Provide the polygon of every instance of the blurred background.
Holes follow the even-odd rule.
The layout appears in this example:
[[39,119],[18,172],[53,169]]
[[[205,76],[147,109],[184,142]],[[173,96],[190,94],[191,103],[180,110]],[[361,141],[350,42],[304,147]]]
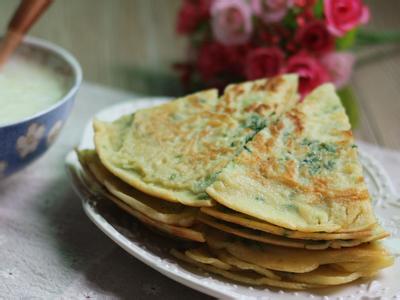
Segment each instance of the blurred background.
[[[185,57],[185,39],[177,35],[175,31],[176,15],[181,3],[179,0],[57,0],[33,29],[31,35],[49,40],[66,48],[76,56],[82,65],[85,80],[110,87],[127,90],[142,94],[153,95],[177,95],[182,92],[179,80],[171,65]],[[374,47],[361,51],[357,55],[359,59],[351,82],[359,107],[360,122],[356,134],[358,138],[388,147],[400,149],[400,45]],[[371,8],[372,18],[366,28],[372,30],[400,30],[400,0],[384,0],[378,1],[370,0],[365,2]],[[0,26],[4,29],[19,0],[1,0],[0,5]]]

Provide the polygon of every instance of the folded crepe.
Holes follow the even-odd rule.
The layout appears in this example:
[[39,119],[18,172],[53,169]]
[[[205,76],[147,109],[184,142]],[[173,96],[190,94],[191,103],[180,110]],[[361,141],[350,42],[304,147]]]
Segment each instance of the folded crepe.
[[212,183],[220,170],[239,153],[245,144],[260,130],[294,105],[298,101],[297,88],[298,79],[294,74],[277,77],[228,86],[222,97],[218,99],[217,90],[204,91],[155,107],[138,111],[134,114],[125,116],[112,123],[108,123],[95,120],[94,125],[96,150],[102,163],[107,169],[126,183],[147,194],[166,200],[192,206],[209,206],[213,203],[210,197],[205,193],[205,189]]
[[393,264],[393,257],[377,242],[340,250],[309,250],[288,248],[257,243],[230,236],[215,230],[209,230],[206,234],[207,245],[183,251],[171,250],[171,254],[177,258],[189,264],[238,282],[254,285],[266,285],[291,289],[298,289],[321,288],[348,283],[362,277],[371,277],[380,270]]
[[[192,207],[188,207],[175,203],[166,202],[144,194],[128,186],[117,178],[112,176],[101,164],[94,150],[79,150],[77,154],[83,170],[83,179],[85,183],[84,187],[88,193],[93,194],[96,198],[100,197],[111,201],[123,210],[134,217],[143,224],[156,231],[176,238],[199,242],[205,242],[203,231],[204,226],[197,223],[195,219],[198,209]],[[116,191],[116,186],[121,189]]]
[[390,235],[382,228],[378,224],[369,234],[369,235],[363,238],[342,240],[344,239],[320,240],[315,240],[297,239],[273,234],[226,222],[209,216],[205,214],[199,214],[197,218],[201,222],[220,231],[244,238],[250,240],[268,244],[296,248],[301,248],[313,250],[322,250],[330,248],[336,249],[357,246],[361,244],[382,239]]
[[178,203],[167,202],[146,194],[135,189],[116,177],[105,168],[101,163],[98,156],[94,150],[80,150],[77,153],[82,166],[86,174],[92,174],[99,185],[106,189],[109,194],[115,197],[133,209],[138,211],[150,218],[161,223],[185,227],[189,227],[194,224],[198,209],[192,207],[188,207]]
[[303,102],[284,114],[279,120],[260,131],[250,142],[245,145],[244,149],[217,177],[214,183],[205,190],[210,196],[224,206],[267,223],[295,231],[306,232],[349,233],[373,229],[376,225],[376,220],[372,210],[370,198],[364,179],[361,166],[347,116],[332,84],[325,84],[315,90],[305,98]]

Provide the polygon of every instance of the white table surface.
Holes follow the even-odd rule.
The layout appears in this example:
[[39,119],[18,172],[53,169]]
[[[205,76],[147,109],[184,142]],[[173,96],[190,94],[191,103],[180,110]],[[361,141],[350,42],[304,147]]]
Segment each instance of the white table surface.
[[[43,157],[21,172],[0,182],[0,299],[192,299],[205,299],[207,296],[187,288],[163,276],[129,255],[110,240],[92,224],[82,211],[80,201],[73,191],[65,171],[64,164],[65,155],[78,143],[84,126],[91,116],[106,106],[138,97],[130,94],[86,83],[82,87],[73,111],[61,135],[54,145]],[[376,147],[359,141],[358,144],[382,163],[393,180],[394,185],[400,192],[400,153]]]

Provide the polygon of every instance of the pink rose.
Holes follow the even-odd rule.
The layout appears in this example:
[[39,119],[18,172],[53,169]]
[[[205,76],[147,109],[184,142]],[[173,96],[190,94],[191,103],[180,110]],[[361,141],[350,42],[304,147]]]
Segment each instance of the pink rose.
[[265,23],[276,23],[282,20],[285,16],[289,7],[292,6],[292,0],[251,0],[251,3],[254,14],[261,18]]
[[288,61],[285,69],[285,73],[298,73],[300,82],[299,91],[302,96],[304,96],[318,86],[325,82],[329,81],[329,76],[327,72],[321,64],[313,57],[306,53],[301,53],[291,57]]
[[304,26],[299,27],[296,33],[295,39],[298,45],[302,48],[307,50],[318,54],[326,52],[332,50],[334,44],[334,40],[332,35],[328,31],[324,22],[318,20],[305,23]]
[[343,36],[347,32],[358,26],[360,24],[364,24],[368,22],[370,15],[368,7],[362,3],[362,0],[324,0],[324,11],[326,18],[328,29],[333,35],[338,36]]
[[215,0],[211,7],[212,22],[211,23],[213,32],[215,39],[225,45],[236,45],[245,43],[249,40],[252,30],[251,9],[244,0]]
[[252,80],[265,77],[271,77],[279,74],[282,68],[284,59],[284,54],[279,48],[275,47],[269,48],[257,48],[251,51],[247,56],[245,63],[245,74],[247,79]]
[[334,83],[337,88],[341,88],[347,84],[350,78],[355,60],[354,56],[350,53],[346,52],[333,52],[325,55],[321,58],[321,64],[325,67],[329,74],[332,82]]

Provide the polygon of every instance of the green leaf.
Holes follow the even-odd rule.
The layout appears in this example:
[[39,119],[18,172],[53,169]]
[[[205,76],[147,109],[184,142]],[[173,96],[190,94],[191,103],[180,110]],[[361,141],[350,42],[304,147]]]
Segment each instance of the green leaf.
[[373,32],[365,30],[360,30],[357,35],[357,37],[355,41],[355,45],[358,46],[381,45],[382,44],[400,44],[400,31],[387,31]]
[[283,20],[283,23],[284,27],[288,28],[293,30],[297,28],[296,16],[296,12],[293,10],[289,10],[287,14]]
[[336,40],[336,48],[339,50],[344,50],[349,48],[353,46],[357,35],[357,29],[354,29],[346,33],[346,35]]
[[357,127],[359,122],[359,116],[358,107],[354,94],[349,86],[347,86],[338,91],[338,94],[345,109],[347,115],[348,115],[351,125],[353,129]]
[[323,16],[323,0],[318,0],[313,9],[314,14],[316,18],[322,18]]

